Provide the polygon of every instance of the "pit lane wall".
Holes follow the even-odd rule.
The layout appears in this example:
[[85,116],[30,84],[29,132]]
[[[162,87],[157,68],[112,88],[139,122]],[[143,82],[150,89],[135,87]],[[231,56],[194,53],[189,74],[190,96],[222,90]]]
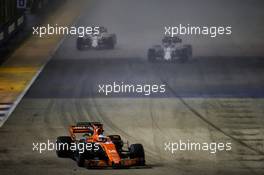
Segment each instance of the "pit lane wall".
[[[17,47],[0,66],[0,127],[5,123],[25,94],[30,87],[38,76],[42,71],[46,64],[52,56],[63,41],[64,37],[62,36],[55,36],[47,38],[41,38],[34,36],[32,36],[26,39],[18,48]],[[65,26],[72,25],[79,17],[83,7],[85,7],[84,3],[88,2],[84,0],[69,0],[59,6],[59,8],[51,12],[48,16],[43,19],[43,25],[50,24],[55,24],[59,21],[61,25]],[[0,32],[9,32],[9,35],[15,35],[16,26],[18,20],[22,28],[23,24],[21,22],[25,23],[25,18],[21,18],[19,17],[13,22],[14,24],[11,23],[7,26]],[[8,26],[13,25],[12,28]],[[2,35],[6,38],[5,34]]]
[[26,23],[27,15],[34,14],[41,14],[44,10],[53,5],[62,5],[60,4],[66,0],[55,0],[57,1],[51,0],[27,0],[27,5],[26,9],[21,9],[17,8],[17,0],[1,0],[0,3],[0,47],[4,45],[4,44],[8,44],[8,40],[13,37],[24,28]]
[[22,29],[25,24],[25,14],[22,14],[16,17],[12,20],[10,21],[6,24],[2,26],[1,25],[0,32],[0,46],[4,44],[19,31]]

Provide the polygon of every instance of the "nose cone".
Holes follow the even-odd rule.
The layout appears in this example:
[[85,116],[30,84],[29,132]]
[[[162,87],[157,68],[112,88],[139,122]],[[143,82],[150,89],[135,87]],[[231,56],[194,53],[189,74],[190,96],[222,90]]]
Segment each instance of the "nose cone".
[[104,144],[103,145],[103,146],[109,159],[112,163],[112,165],[115,164],[120,164],[121,160],[119,154],[116,149],[115,145],[112,143],[106,143]]

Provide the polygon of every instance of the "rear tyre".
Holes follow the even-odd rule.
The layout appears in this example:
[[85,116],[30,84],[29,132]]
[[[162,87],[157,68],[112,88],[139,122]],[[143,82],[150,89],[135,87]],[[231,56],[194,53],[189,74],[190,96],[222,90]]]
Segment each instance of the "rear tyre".
[[72,150],[71,152],[70,148],[72,141],[71,137],[67,136],[62,136],[58,137],[56,142],[59,147],[58,148],[56,151],[57,156],[63,158],[71,157],[72,155]]
[[122,148],[124,144],[122,140],[120,135],[110,135],[108,136],[114,144],[116,148],[118,151],[122,151]]
[[109,45],[108,49],[112,50],[112,48],[113,50],[115,46],[113,38],[112,37],[109,41]]
[[108,49],[114,49],[115,48],[116,40],[116,36],[114,33],[109,39]]
[[130,154],[130,158],[133,159],[137,158],[139,159],[138,164],[140,166],[146,165],[145,164],[145,154],[144,149],[142,144],[131,144],[129,148]]
[[181,57],[181,62],[186,62],[192,58],[192,46],[190,45],[184,45],[182,59]]

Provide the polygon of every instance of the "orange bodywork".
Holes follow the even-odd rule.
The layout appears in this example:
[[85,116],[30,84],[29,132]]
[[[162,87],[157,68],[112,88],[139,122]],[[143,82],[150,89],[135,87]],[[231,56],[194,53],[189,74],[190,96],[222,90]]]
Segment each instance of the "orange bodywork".
[[139,159],[131,159],[127,158],[122,160],[116,148],[114,142],[113,144],[109,137],[107,140],[103,142],[99,139],[99,135],[100,135],[104,132],[102,123],[93,123],[89,126],[70,126],[69,130],[72,140],[76,140],[76,133],[90,133],[91,135],[86,137],[86,142],[93,143],[99,143],[100,145],[103,149],[108,158],[108,160],[86,160],[87,164],[90,166],[100,167],[113,166],[115,165],[120,166],[132,166],[136,164],[138,160]]
[[105,151],[110,162],[109,162],[110,164],[114,163],[115,164],[119,164],[121,163],[121,159],[116,149],[114,144],[112,143],[101,143],[101,145]]

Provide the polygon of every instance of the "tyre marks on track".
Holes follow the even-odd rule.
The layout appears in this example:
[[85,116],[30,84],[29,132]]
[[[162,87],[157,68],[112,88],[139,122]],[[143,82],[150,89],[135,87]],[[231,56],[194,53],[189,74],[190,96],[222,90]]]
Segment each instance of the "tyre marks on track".
[[176,94],[178,93],[168,85],[168,83],[163,81],[179,101],[186,106],[187,110],[188,109],[199,118],[217,131],[228,137],[240,145],[240,147],[237,147],[238,151],[233,154],[235,161],[239,161],[242,166],[241,168],[249,169],[253,174],[257,174],[264,171],[264,145],[263,147],[264,139],[263,125],[264,119],[259,115],[263,115],[263,111],[257,112],[255,110],[256,108],[252,107],[252,105],[247,99],[243,100],[240,99],[232,101],[232,99],[228,100],[213,99],[219,103],[221,108],[218,110],[214,106],[214,114],[217,118],[221,118],[221,123],[217,122],[217,124],[211,121],[205,116],[204,116],[191,106],[186,100]]
[[[235,152],[233,152],[234,158],[242,164],[253,169],[258,172],[259,170],[264,172],[264,153],[263,155],[264,149],[264,123],[263,112],[260,107],[262,106],[256,107],[256,101],[254,104],[253,100],[247,99],[241,99],[237,100],[231,99],[226,99],[222,100],[217,100],[214,105],[211,111],[219,122],[219,127],[223,128],[223,130],[241,143],[248,145],[247,148],[241,146],[237,147]],[[248,151],[247,149],[248,147],[253,148],[258,151]],[[261,104],[261,102],[257,103],[257,104]]]
[[[91,104],[94,108],[97,120],[101,122],[116,133],[122,136],[130,141],[137,142],[139,141],[136,137],[135,135],[131,135],[131,134],[123,130],[119,125],[112,122],[110,118],[112,117],[107,116],[105,112],[100,108],[100,106],[96,100],[96,98],[91,98]],[[144,145],[146,154],[153,160],[156,162],[157,162],[157,153],[149,147],[148,148],[148,144],[143,141],[145,140],[140,140],[140,142]]]
[[[255,107],[251,105],[254,103],[250,103],[249,98],[244,99],[232,100],[232,98],[227,99],[222,101],[217,98],[212,98],[212,101],[216,101],[220,105],[220,109],[213,106],[214,115],[216,115],[218,119],[221,118],[221,122],[215,122],[202,114],[193,107],[182,97],[178,94],[177,89],[175,89],[170,85],[169,76],[168,74],[164,74],[159,76],[160,81],[165,84],[167,88],[173,95],[178,100],[191,112],[200,119],[207,124],[222,134],[240,145],[237,152],[233,153],[236,161],[240,162],[242,168],[248,169],[253,174],[257,174],[264,171],[264,130],[264,117],[263,119],[264,110],[256,112],[255,109],[260,109],[264,107]],[[154,68],[153,66],[152,72],[155,73]],[[256,100],[255,98],[250,100]]]
[[[174,93],[175,95],[186,107],[188,109],[194,114],[206,123],[211,126],[215,129],[223,134],[228,137],[247,148],[253,151],[258,154],[263,155],[264,155],[264,151],[262,150],[256,149],[258,148],[253,147],[247,143],[240,139],[239,139],[233,135],[229,132],[226,132],[228,131],[222,129],[222,127],[220,127],[209,120],[195,109],[187,102],[181,97],[177,95],[176,91],[169,86],[166,82],[163,83],[168,85],[167,86],[170,90],[170,91]],[[253,128],[255,128],[254,126]]]

